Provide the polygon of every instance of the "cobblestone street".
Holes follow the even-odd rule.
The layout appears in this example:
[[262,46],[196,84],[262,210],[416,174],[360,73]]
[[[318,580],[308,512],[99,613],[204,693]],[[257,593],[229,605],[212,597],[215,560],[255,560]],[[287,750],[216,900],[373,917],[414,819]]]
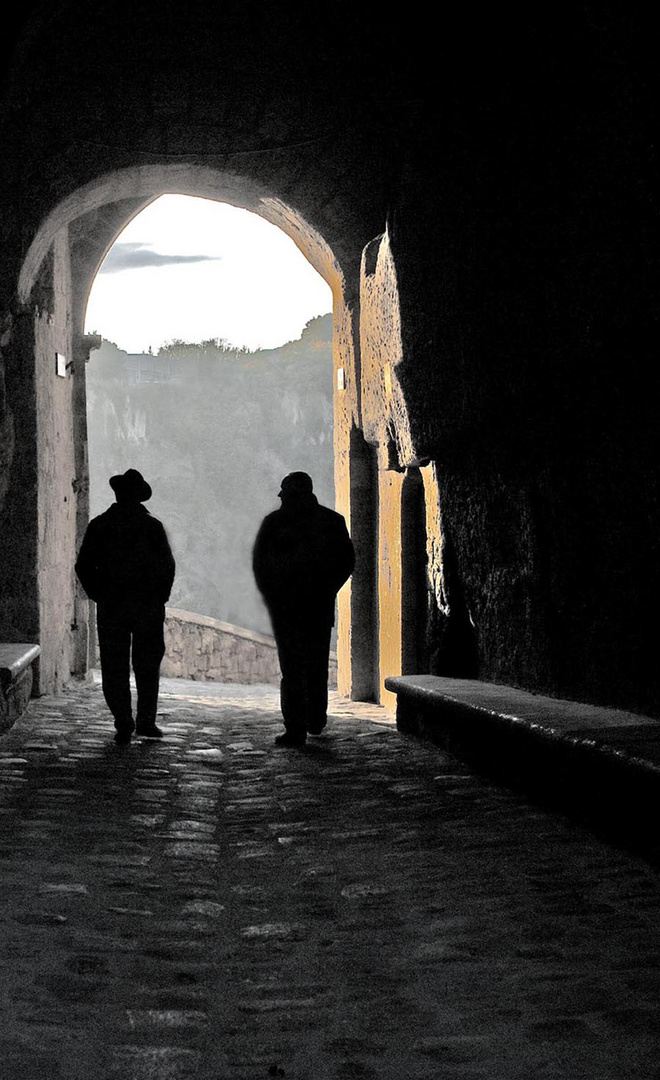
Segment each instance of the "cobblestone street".
[[163,680],[159,722],[167,738],[118,746],[98,685],[82,684],[61,697],[37,699],[0,744],[2,1011],[0,1022],[1,1080],[262,1080],[645,1080],[660,1077],[660,882],[653,868],[600,842],[579,827],[528,805],[522,798],[479,779],[435,747],[400,734],[378,707],[334,701],[327,732],[300,751],[273,747],[281,725],[274,689]]

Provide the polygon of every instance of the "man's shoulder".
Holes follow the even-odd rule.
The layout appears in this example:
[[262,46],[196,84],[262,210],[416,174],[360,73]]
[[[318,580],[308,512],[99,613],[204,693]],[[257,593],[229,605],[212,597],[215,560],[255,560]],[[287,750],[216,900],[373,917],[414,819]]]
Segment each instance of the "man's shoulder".
[[111,506],[100,514],[90,519],[88,526],[88,530],[95,531],[104,527],[108,522],[112,521],[113,516],[111,512],[113,508]]
[[329,526],[338,528],[345,527],[346,524],[344,516],[340,513],[329,507],[319,504],[318,509],[320,515]]
[[151,529],[159,531],[164,529],[162,522],[151,514],[145,507],[141,506],[129,516],[124,513],[118,508],[118,504],[111,504],[105,511],[91,519],[87,528],[93,531],[102,530],[107,527],[118,525],[125,526],[129,524],[145,529]]
[[260,527],[261,529],[274,527],[281,523],[283,519],[281,509],[276,509],[276,510],[269,512],[263,519]]

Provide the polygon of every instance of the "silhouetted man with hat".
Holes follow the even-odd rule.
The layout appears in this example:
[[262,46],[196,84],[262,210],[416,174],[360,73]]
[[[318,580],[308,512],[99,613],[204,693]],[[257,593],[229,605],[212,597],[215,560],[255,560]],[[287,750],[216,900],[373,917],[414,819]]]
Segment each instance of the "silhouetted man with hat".
[[256,582],[268,608],[277,645],[281,671],[281,703],[285,732],[275,739],[280,746],[304,746],[308,734],[320,734],[327,722],[329,648],[337,593],[354,569],[354,551],[343,516],[319,504],[309,474],[294,471],[283,479],[279,496],[283,505],[263,520],[254,545],[253,566]]
[[[165,604],[170,595],[175,573],[175,563],[164,527],[142,504],[152,496],[152,489],[136,469],[112,477],[109,482],[116,496],[116,503],[88,524],[75,567],[83,589],[97,605],[97,624],[104,697],[115,721],[116,741],[128,743],[134,730],[140,736],[156,738],[163,736],[156,723],[160,665],[164,654],[164,628]],[[137,686],[137,716],[133,721],[130,681],[131,658]]]

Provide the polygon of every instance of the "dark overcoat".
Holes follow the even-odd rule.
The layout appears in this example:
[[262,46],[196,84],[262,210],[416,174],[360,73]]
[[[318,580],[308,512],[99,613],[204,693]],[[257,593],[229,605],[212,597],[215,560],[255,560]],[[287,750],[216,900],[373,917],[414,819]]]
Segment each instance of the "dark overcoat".
[[257,585],[273,617],[306,615],[328,625],[333,625],[336,594],[352,572],[355,564],[354,550],[343,516],[319,503],[314,494],[303,499],[285,500],[281,508],[266,516],[257,535],[253,552],[253,569]]
[[165,604],[170,595],[175,575],[175,562],[163,524],[140,503],[116,503],[103,513],[90,521],[84,537],[75,567],[76,573],[86,594],[95,602],[103,604],[120,604],[128,599],[140,602]]

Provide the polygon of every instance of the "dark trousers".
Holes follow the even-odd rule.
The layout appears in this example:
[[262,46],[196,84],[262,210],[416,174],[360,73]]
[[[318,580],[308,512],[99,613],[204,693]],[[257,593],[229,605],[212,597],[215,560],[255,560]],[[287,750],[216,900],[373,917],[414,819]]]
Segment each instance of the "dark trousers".
[[286,730],[294,734],[301,734],[310,730],[320,731],[326,722],[328,699],[328,672],[331,626],[326,618],[319,619],[307,614],[299,615],[294,613],[276,614],[270,613],[276,641],[281,672],[280,697],[281,709]]
[[164,638],[164,604],[142,600],[128,600],[115,603],[98,603],[97,608],[97,622],[103,692],[107,705],[116,721],[120,723],[133,719],[130,683],[131,659],[135,676],[137,691],[137,722],[149,724],[155,721],[157,708],[160,665],[165,651]]

